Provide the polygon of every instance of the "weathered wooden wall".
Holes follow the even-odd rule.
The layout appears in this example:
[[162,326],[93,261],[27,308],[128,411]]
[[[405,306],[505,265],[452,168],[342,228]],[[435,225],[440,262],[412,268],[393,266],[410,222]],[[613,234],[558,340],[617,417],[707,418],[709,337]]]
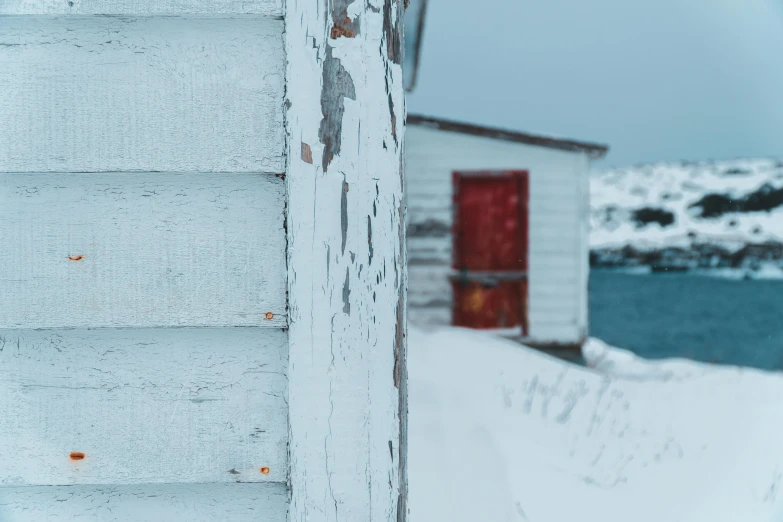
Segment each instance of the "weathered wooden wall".
[[288,508],[288,353],[285,236],[284,20],[280,1],[234,2],[74,0],[70,2],[0,0],[0,181],[0,287],[0,445],[13,457],[0,467],[0,521],[61,519],[110,520],[286,520]]
[[580,341],[587,333],[587,293],[588,261],[587,230],[588,194],[586,186],[589,166],[586,153],[569,152],[411,125],[407,128],[406,149],[407,202],[408,208],[409,320],[415,324],[449,324],[451,317],[451,290],[448,277],[451,265],[452,237],[452,170],[525,169],[530,171],[529,234],[529,311],[530,339],[540,343],[570,344]]
[[345,1],[217,0],[0,0],[0,264],[0,284],[9,290],[0,301],[0,443],[15,461],[0,467],[0,520],[12,522],[62,517],[92,520],[404,521],[406,517],[405,243],[402,162],[405,114],[402,79],[402,0]]

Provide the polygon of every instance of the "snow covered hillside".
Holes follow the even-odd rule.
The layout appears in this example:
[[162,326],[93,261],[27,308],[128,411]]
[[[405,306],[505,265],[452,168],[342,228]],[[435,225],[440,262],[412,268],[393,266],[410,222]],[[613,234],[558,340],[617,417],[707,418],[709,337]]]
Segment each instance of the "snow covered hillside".
[[684,361],[645,361],[596,341],[589,342],[584,354],[592,369],[575,366],[486,333],[452,328],[426,332],[411,327],[409,338],[410,409],[409,427],[410,515],[411,522],[560,522],[568,520],[591,522],[773,522],[783,520],[783,444],[779,443],[783,421],[783,375],[730,367],[716,367]]
[[679,257],[679,261],[702,266],[737,266],[749,261],[780,260],[783,256],[783,160],[758,159],[699,163],[653,164],[596,172],[591,175],[591,245],[593,252],[593,264],[649,264],[656,261],[667,250]]

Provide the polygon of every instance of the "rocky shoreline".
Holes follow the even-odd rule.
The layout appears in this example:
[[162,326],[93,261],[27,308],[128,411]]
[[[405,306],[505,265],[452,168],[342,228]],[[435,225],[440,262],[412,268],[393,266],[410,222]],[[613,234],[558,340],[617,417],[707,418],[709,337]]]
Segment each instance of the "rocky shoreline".
[[772,241],[761,243],[749,243],[737,248],[733,248],[718,244],[706,243],[694,243],[688,247],[639,248],[628,245],[618,248],[593,248],[590,253],[590,266],[594,268],[614,268],[649,267],[651,272],[656,272],[719,269],[735,269],[752,272],[771,267],[778,267],[783,271],[783,243]]

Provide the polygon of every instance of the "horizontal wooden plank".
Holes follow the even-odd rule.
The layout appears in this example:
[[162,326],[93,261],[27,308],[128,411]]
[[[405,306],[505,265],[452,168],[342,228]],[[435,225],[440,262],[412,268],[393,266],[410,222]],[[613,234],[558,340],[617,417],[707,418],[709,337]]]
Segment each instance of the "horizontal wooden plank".
[[203,484],[193,485],[179,484],[157,485],[108,486],[53,486],[0,488],[0,519],[4,522],[29,522],[78,520],[88,522],[176,522],[180,521],[197,522],[231,521],[236,522],[285,522],[287,518],[288,504],[287,488],[282,484]]
[[[233,328],[229,329],[130,329],[15,331],[0,331],[0,443],[6,456],[0,470],[0,485],[42,485],[285,481],[287,472],[287,333],[278,329]],[[260,473],[261,468],[269,468],[269,474]]]
[[529,231],[529,237],[531,252],[535,250],[538,245],[544,245],[552,241],[569,242],[574,242],[583,237],[581,230],[576,227],[566,227],[549,225],[545,220],[537,219],[535,223],[531,220]]
[[437,266],[419,266],[408,269],[409,277],[415,277],[420,280],[429,278],[438,280],[447,276],[450,272],[452,268],[448,265],[441,265]]
[[428,220],[433,220],[445,223],[450,226],[453,220],[453,213],[450,209],[448,210],[440,209],[436,210],[424,209],[420,208],[418,209],[408,209],[408,224],[424,222]]
[[[533,194],[531,186],[531,205],[537,205],[547,207],[558,205],[567,208],[577,208],[580,194],[577,190],[578,186],[569,187],[553,186],[536,187],[537,191]],[[453,197],[451,187],[446,190],[441,187],[437,190],[422,190],[422,186],[416,186],[407,193],[407,199],[409,207],[430,209],[443,208],[450,209],[453,203]]]
[[0,128],[0,169],[7,172],[166,171],[283,172],[284,166],[283,94],[284,90],[284,54],[282,46],[283,21],[260,16],[233,18],[0,16]]
[[197,14],[208,15],[231,14],[262,14],[270,16],[282,16],[282,0],[214,0],[207,2],[196,0],[23,0],[0,0],[0,15],[11,15],[59,14],[70,15],[94,15],[98,14],[113,15],[131,14],[152,15],[176,15]]
[[575,320],[578,306],[578,301],[575,295],[569,298],[555,299],[555,298],[531,300],[529,308],[531,313],[539,317],[545,317],[553,319],[563,319],[567,322]]
[[408,311],[408,320],[411,324],[423,326],[438,325],[442,326],[451,324],[451,307],[423,307],[411,305]]
[[452,237],[420,237],[414,236],[407,238],[407,245],[410,256],[425,255],[432,253],[438,253],[450,257],[452,248]]
[[[548,208],[537,207],[530,210],[530,232],[544,235],[556,232],[560,233],[564,232],[573,235],[577,234],[581,220],[578,212],[573,206],[569,207],[552,206]],[[425,226],[434,222],[440,226],[451,227],[453,219],[453,212],[449,209],[427,209],[419,207],[409,207],[407,224],[409,228]]]
[[[435,186],[444,184],[444,180],[451,187],[451,173],[455,170],[483,170],[490,167],[479,167],[475,169],[466,168],[467,163],[473,163],[474,160],[454,158],[454,148],[453,146],[439,154],[447,156],[446,160],[434,159],[435,152],[430,151],[428,156],[406,151],[406,165],[411,166],[406,169],[406,180],[411,185],[422,183]],[[537,169],[535,165],[531,166],[529,158],[521,157],[515,162],[516,166],[506,165],[510,169],[521,169],[529,170],[531,178],[531,187],[536,186],[540,183],[544,187],[558,184],[562,186],[572,184],[577,185],[579,177],[572,172],[556,170],[544,171]],[[488,156],[486,164],[492,161]]]
[[450,266],[451,262],[451,258],[440,255],[435,255],[437,254],[429,255],[424,254],[418,255],[408,255],[408,264],[411,266],[441,266],[446,265]]
[[452,300],[451,291],[448,294],[439,296],[435,295],[410,295],[408,299],[409,306],[414,307],[444,307],[451,308]]
[[[536,256],[543,257],[564,258],[572,261],[576,266],[581,260],[580,258],[583,254],[580,244],[575,241],[557,241],[553,240],[542,244],[536,245],[534,253]],[[588,254],[584,252],[585,259],[587,259]]]
[[[565,269],[570,272],[581,266],[582,260],[576,257],[576,251],[567,254],[559,253],[555,253],[548,249],[549,251],[540,252],[535,249],[531,249],[529,256],[531,270],[536,267],[535,272],[558,270],[556,276],[561,275]],[[433,248],[425,248],[415,247],[409,249],[408,260],[410,265],[441,266],[446,265],[451,266],[452,258],[450,250],[441,250]]]
[[[529,263],[531,270],[542,274],[549,280],[558,280],[564,277],[572,277],[579,273],[583,260],[571,255],[544,254],[544,255],[535,254],[530,256]],[[584,262],[588,261],[585,258]]]
[[18,174],[0,174],[0,286],[3,290],[0,302],[0,328],[207,326],[286,326],[286,284],[284,218],[284,182],[271,174],[182,174],[146,173]]

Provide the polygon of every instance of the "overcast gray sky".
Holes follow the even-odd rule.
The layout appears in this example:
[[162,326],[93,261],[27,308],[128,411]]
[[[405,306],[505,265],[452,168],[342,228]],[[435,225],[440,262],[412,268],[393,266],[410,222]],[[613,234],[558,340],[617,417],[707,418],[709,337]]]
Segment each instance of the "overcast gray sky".
[[783,0],[429,0],[418,85],[408,99],[408,112],[610,144],[611,152],[603,165],[618,165],[665,160],[698,160],[764,156],[783,156]]

